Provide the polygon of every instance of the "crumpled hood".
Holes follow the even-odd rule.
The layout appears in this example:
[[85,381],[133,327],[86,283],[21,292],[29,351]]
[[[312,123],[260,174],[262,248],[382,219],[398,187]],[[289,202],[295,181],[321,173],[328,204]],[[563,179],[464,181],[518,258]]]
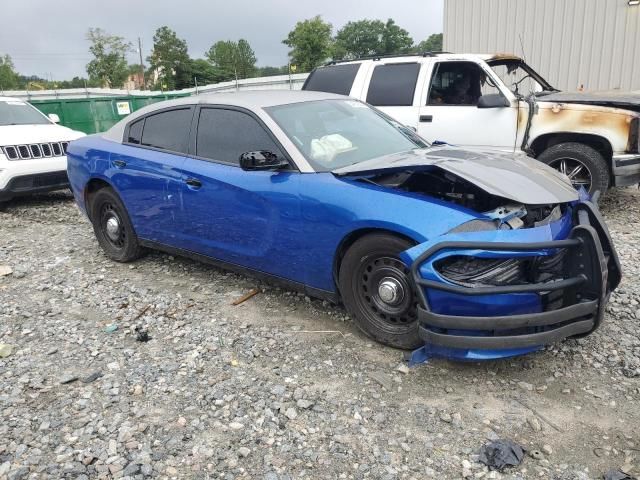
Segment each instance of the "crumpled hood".
[[0,146],[53,142],[68,141],[74,140],[85,135],[84,133],[80,132],[53,123],[51,124],[25,125],[12,125],[0,126]]
[[575,103],[621,108],[640,112],[640,92],[557,92],[549,94],[541,95],[536,98],[540,102]]
[[525,155],[513,155],[482,151],[457,149],[453,147],[418,149],[408,152],[386,156],[334,170],[332,173],[338,176],[375,173],[398,170],[419,170],[433,168],[438,168],[462,178],[491,194],[525,204],[532,205],[563,203],[578,200],[578,193],[573,187],[567,177],[553,169]]

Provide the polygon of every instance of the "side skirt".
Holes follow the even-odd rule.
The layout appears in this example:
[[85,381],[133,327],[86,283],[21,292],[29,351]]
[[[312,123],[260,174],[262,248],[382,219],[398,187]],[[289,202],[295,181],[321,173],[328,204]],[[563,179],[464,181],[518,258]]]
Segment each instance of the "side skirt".
[[150,249],[161,251],[172,255],[184,257],[220,268],[244,275],[256,278],[268,284],[285,288],[304,293],[312,297],[319,298],[337,304],[341,302],[339,293],[324,290],[308,286],[298,282],[264,272],[217,259],[191,251],[144,239],[139,239],[140,245]]

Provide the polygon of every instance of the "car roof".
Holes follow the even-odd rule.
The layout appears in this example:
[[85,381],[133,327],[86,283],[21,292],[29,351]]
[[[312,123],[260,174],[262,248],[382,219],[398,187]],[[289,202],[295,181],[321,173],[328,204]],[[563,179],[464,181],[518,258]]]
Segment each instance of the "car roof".
[[516,55],[508,53],[495,53],[491,54],[473,53],[428,52],[421,54],[387,55],[374,56],[363,58],[358,58],[350,60],[342,60],[332,61],[323,66],[329,66],[342,64],[387,61],[393,61],[397,60],[403,62],[411,61],[420,62],[428,61],[434,58],[452,60],[463,60],[480,59],[485,61],[502,60],[522,60]]
[[13,101],[25,103],[22,99],[14,97],[0,96],[0,101]]
[[260,91],[248,91],[225,93],[212,93],[186,97],[154,103],[134,112],[123,119],[102,135],[106,139],[118,142],[122,142],[125,126],[137,118],[161,109],[184,105],[218,105],[242,107],[253,111],[273,106],[321,100],[340,99],[347,99],[348,97],[341,95],[330,93],[312,91],[290,90],[264,90]]

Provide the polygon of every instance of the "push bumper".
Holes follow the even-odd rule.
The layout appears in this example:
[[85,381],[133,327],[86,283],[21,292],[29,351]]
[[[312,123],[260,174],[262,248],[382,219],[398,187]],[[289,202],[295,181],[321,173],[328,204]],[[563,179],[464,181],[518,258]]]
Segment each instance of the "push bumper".
[[640,153],[634,154],[614,154],[612,158],[613,172],[614,177],[613,182],[615,186],[625,186],[640,183]]
[[[572,227],[567,238],[529,243],[458,241],[446,241],[435,244],[422,253],[412,262],[410,271],[420,300],[418,312],[420,335],[427,345],[448,349],[481,350],[495,350],[498,358],[500,352],[537,347],[562,340],[568,337],[587,335],[596,329],[602,321],[605,306],[610,294],[619,284],[621,277],[620,264],[607,228],[596,206],[590,202],[580,202],[573,207]],[[424,278],[421,274],[421,266],[445,250],[450,251],[484,251],[502,255],[549,254],[565,250],[562,278],[546,282],[499,286],[485,286],[472,288],[438,280]],[[431,307],[428,294],[435,291],[453,295],[458,298],[494,298],[499,303],[499,298],[516,294],[533,294],[542,297],[552,294],[556,300],[553,309],[510,315],[479,316],[438,313]]]

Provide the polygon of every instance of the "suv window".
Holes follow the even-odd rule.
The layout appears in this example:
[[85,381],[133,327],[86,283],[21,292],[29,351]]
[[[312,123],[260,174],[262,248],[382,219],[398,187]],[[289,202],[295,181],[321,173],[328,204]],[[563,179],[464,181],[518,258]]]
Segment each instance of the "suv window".
[[144,145],[175,152],[186,153],[186,149],[192,114],[190,107],[165,111],[145,117],[144,122],[144,126],[140,143]]
[[303,86],[303,90],[308,90],[325,92],[345,95],[349,95],[355,78],[360,67],[360,63],[352,64],[337,65],[317,68],[312,72]]
[[428,105],[459,105],[476,106],[480,95],[501,92],[480,66],[472,62],[441,62],[436,64],[429,92]]
[[261,124],[250,115],[239,111],[219,108],[202,108],[200,112],[196,140],[196,155],[208,159],[235,164],[239,164],[239,158],[242,153],[251,151],[266,150],[282,156],[281,151]]
[[412,106],[418,75],[420,68],[420,64],[416,63],[395,63],[376,66],[373,72],[370,82],[366,102],[375,106]]
[[130,125],[126,142],[134,144],[141,144],[142,133],[144,124],[144,118],[134,122]]

